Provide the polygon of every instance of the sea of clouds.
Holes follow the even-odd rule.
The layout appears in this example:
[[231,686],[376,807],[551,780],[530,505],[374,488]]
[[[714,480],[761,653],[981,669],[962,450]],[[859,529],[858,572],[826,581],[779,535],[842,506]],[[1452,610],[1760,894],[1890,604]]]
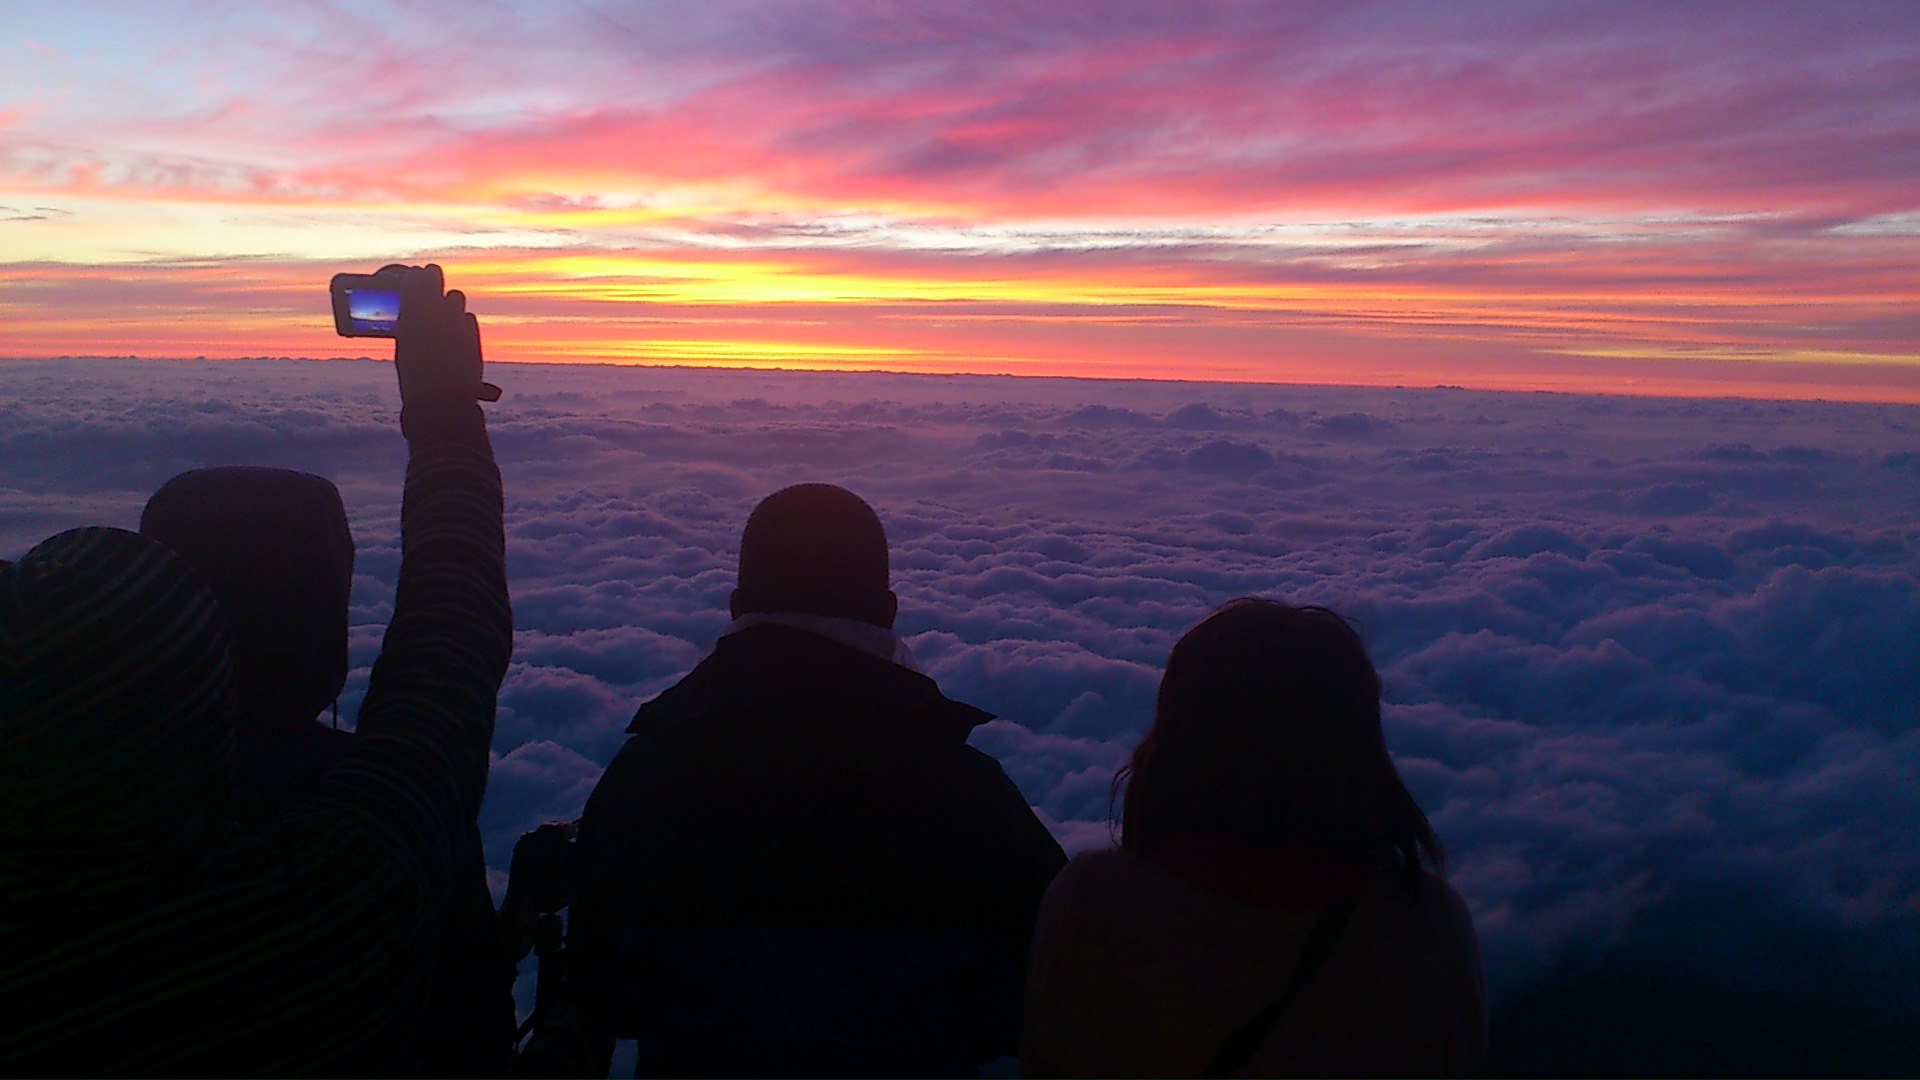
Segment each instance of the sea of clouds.
[[[637,706],[687,672],[726,622],[740,527],[757,499],[793,481],[835,480],[869,499],[889,530],[902,634],[946,692],[996,713],[973,742],[997,757],[1070,851],[1108,844],[1111,777],[1149,723],[1160,667],[1177,636],[1223,600],[1251,593],[1333,606],[1358,622],[1386,682],[1388,744],[1449,850],[1451,879],[1474,911],[1509,1066],[1551,1070],[1576,1030],[1694,1047],[1650,1060],[1686,1066],[1700,1047],[1657,1022],[1771,1030],[1783,1040],[1758,1059],[1747,1045],[1697,1059],[1753,1072],[1793,1062],[1920,1065],[1898,1030],[1920,1007],[1920,412],[1900,406],[1381,389],[498,364],[490,370],[507,395],[488,415],[505,486],[517,649],[501,695],[492,777],[481,821],[497,884],[520,831],[577,813]],[[213,464],[274,464],[321,472],[343,489],[357,543],[349,720],[392,607],[403,455],[391,366],[377,362],[61,360],[0,362],[0,558],[80,523],[135,526],[145,497],[174,472]]]

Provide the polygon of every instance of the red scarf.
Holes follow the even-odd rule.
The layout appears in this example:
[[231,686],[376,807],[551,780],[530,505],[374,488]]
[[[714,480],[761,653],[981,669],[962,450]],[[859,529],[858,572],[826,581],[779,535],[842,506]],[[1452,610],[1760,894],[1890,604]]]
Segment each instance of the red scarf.
[[1374,875],[1373,866],[1337,857],[1312,845],[1284,842],[1267,849],[1255,849],[1223,837],[1182,834],[1170,837],[1156,846],[1150,858],[1190,883],[1248,905],[1291,910],[1317,910],[1358,898]]

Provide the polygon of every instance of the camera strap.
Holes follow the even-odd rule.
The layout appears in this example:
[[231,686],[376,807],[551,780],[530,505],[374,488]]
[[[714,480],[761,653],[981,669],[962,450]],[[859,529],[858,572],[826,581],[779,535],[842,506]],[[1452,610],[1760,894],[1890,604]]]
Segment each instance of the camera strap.
[[1318,915],[1309,931],[1291,976],[1278,997],[1234,1031],[1223,1043],[1201,1076],[1210,1080],[1225,1077],[1244,1064],[1267,1039],[1289,1003],[1325,962],[1354,909],[1356,901],[1347,901],[1324,910]]

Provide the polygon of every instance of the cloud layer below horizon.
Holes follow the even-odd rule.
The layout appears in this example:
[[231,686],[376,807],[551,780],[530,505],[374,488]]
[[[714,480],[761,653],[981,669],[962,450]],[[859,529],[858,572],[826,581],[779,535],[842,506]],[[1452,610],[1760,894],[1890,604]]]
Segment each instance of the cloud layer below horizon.
[[[496,365],[506,396],[489,421],[507,485],[509,557],[517,627],[482,826],[496,868],[521,830],[576,813],[638,704],[686,673],[725,622],[739,528],[756,500],[791,481],[827,479],[852,487],[878,508],[892,541],[902,629],[922,666],[951,694],[998,714],[978,735],[1070,849],[1105,844],[1111,776],[1149,722],[1159,669],[1175,637],[1224,599],[1254,593],[1329,605],[1357,619],[1386,682],[1388,744],[1451,853],[1452,879],[1473,908],[1498,1003],[1558,973],[1638,963],[1728,986],[1794,991],[1812,977],[1879,1009],[1920,994],[1920,814],[1913,795],[1920,771],[1920,412],[1911,407],[1399,390]],[[343,488],[357,540],[350,717],[391,606],[401,462],[389,366],[364,362],[0,362],[0,558],[72,524],[133,524],[147,494],[180,469],[222,463],[281,464],[325,473]]]

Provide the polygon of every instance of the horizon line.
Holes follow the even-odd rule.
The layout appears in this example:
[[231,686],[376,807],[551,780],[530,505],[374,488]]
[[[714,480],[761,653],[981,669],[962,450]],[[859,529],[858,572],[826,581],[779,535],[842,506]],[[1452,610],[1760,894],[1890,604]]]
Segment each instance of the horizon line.
[[[669,371],[846,376],[869,375],[939,379],[962,378],[1084,382],[1106,384],[1184,384],[1224,386],[1532,394],[1578,397],[1609,397],[1920,407],[1920,386],[1861,385],[1855,394],[1833,394],[1847,388],[1824,382],[1816,394],[1809,383],[1766,383],[1745,392],[1727,382],[1659,376],[1660,387],[1626,385],[1610,381],[1606,387],[1573,385],[1526,385],[1527,380],[1515,380],[1513,385],[1478,384],[1474,382],[1334,381],[1241,378],[1200,374],[1184,377],[997,371],[921,371],[874,367],[841,367],[743,362],[726,363],[619,361],[601,359],[547,360],[488,358],[487,364],[520,367],[555,367],[634,368]],[[322,362],[361,362],[391,364],[392,359],[374,356],[308,356],[253,354],[236,356],[111,354],[0,355],[0,363],[39,363],[112,361],[147,363]]]

